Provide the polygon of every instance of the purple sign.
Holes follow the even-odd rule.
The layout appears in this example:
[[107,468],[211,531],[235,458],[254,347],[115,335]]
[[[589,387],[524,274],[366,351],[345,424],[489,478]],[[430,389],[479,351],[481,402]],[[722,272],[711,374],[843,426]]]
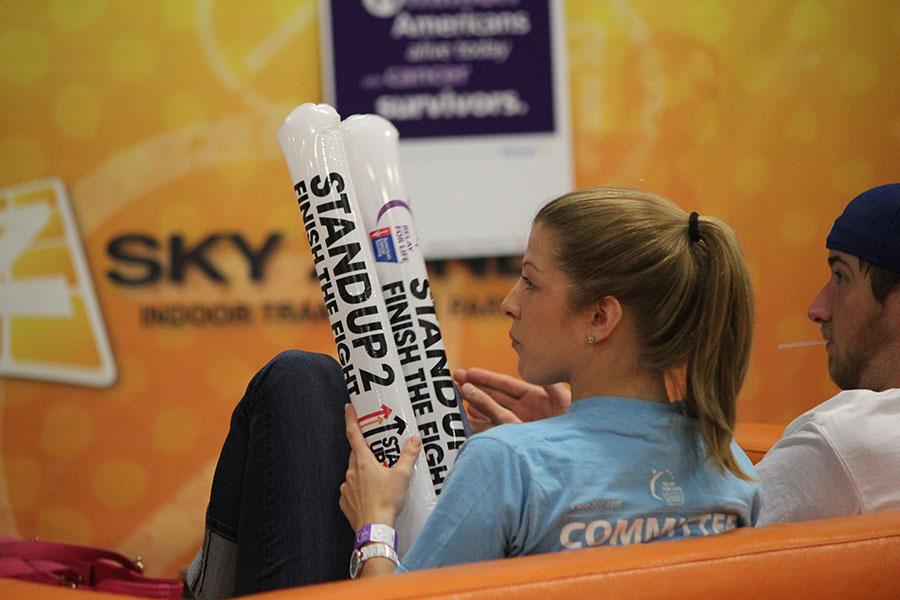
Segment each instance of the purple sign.
[[551,13],[548,0],[329,0],[335,109],[342,115],[376,113],[390,120],[398,129],[402,138],[411,138],[555,132],[552,64]]

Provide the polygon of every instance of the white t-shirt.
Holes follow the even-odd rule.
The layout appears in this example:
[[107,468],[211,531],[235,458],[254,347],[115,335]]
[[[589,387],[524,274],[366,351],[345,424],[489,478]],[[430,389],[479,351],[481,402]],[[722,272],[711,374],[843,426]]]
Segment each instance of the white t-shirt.
[[787,428],[783,436],[756,466],[763,487],[763,505],[758,524],[799,521],[883,511],[900,510],[900,389],[890,389],[885,391],[855,390],[844,391],[797,418]]

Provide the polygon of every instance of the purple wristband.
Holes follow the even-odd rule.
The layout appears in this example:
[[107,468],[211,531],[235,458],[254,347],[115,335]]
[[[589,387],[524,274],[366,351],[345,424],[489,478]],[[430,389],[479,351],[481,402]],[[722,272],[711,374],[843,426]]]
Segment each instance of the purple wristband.
[[355,542],[355,549],[359,549],[366,544],[372,542],[380,542],[388,544],[396,551],[398,536],[394,529],[388,525],[376,523],[371,523],[365,525],[357,531]]

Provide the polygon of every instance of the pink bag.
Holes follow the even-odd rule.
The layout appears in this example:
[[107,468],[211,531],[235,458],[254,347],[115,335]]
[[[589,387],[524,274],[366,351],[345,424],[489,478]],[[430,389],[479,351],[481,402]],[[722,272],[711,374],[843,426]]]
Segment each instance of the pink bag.
[[181,599],[183,590],[183,582],[177,579],[150,578],[143,575],[141,567],[120,554],[106,550],[76,545],[9,538],[0,538],[0,576],[26,581],[106,592],[161,599]]

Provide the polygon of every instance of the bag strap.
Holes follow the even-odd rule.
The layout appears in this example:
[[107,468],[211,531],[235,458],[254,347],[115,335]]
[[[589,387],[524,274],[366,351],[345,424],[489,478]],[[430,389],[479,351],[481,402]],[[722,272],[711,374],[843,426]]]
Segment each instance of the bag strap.
[[0,539],[0,557],[18,557],[26,559],[50,560],[68,562],[76,561],[89,562],[100,560],[110,561],[121,567],[139,574],[143,571],[133,561],[118,553],[106,550],[76,545],[32,540],[23,540],[12,538]]
[[82,581],[90,574],[89,570],[81,569],[55,561],[31,560],[15,557],[0,557],[0,577],[33,581],[38,581],[42,583],[59,583],[63,581]]
[[10,538],[0,538],[0,576],[68,585],[84,585],[99,591],[167,599],[180,598],[183,590],[183,582],[178,579],[150,578],[143,575],[141,569],[132,561],[120,554],[106,550],[76,545]]
[[179,579],[151,578],[130,572],[116,572],[117,568],[104,564],[94,564],[91,575],[94,590],[154,598],[181,598],[183,590],[183,582]]

